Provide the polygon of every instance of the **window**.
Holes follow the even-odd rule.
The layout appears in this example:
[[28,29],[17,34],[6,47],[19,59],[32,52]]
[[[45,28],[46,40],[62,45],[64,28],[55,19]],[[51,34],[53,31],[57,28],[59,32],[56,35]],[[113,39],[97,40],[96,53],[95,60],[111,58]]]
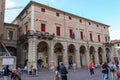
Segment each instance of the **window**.
[[98,23],[96,26],[99,27]]
[[71,16],[69,16],[69,20],[72,20]]
[[90,41],[93,41],[93,37],[91,32],[90,35]]
[[107,36],[105,36],[105,40],[107,43]]
[[28,26],[26,24],[25,29],[26,27],[26,32],[28,32]]
[[73,32],[70,28],[69,33],[70,38],[72,38],[72,34]]
[[100,35],[98,33],[98,42],[100,42]]
[[104,28],[105,30],[105,27]]
[[82,20],[80,18],[79,22],[82,23]]
[[119,46],[119,44],[116,45]]
[[89,22],[89,25],[91,25],[91,22]]
[[7,38],[8,40],[12,40],[13,38],[13,31],[8,31],[8,35]]
[[81,40],[83,40],[83,32],[81,30],[80,35]]
[[59,13],[56,13],[56,16],[59,16]]
[[56,35],[59,36],[60,36],[60,27],[56,27]]
[[42,23],[41,26],[41,32],[45,32],[45,24]]
[[45,8],[41,8],[41,12],[45,12]]

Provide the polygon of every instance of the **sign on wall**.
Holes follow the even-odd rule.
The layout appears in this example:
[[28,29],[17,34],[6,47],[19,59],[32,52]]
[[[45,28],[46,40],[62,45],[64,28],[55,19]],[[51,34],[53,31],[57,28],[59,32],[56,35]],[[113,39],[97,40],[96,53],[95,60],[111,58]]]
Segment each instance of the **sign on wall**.
[[2,65],[14,65],[14,58],[3,58],[2,63]]

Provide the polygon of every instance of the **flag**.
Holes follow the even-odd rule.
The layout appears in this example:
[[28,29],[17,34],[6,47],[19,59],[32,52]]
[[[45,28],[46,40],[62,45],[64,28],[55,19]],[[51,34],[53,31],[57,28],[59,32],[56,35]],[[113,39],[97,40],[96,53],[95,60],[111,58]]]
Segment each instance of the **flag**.
[[75,39],[75,33],[73,31],[72,35],[72,39]]

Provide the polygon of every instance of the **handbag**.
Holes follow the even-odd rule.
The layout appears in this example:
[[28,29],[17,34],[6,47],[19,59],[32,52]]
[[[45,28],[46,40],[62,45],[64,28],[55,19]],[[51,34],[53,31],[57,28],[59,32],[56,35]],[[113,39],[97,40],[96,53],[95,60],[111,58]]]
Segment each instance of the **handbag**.
[[120,72],[117,72],[117,76],[120,77]]

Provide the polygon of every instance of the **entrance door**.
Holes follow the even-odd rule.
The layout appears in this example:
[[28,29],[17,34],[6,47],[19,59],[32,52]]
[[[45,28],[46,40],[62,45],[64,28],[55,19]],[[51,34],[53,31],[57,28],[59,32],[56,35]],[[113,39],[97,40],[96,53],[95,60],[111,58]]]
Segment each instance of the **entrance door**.
[[82,61],[83,62],[82,60],[82,56],[80,56],[80,63],[82,67],[83,65]]
[[95,64],[95,59],[93,54],[91,54],[90,57],[94,64]]
[[57,64],[59,65],[60,62],[62,62],[62,56],[60,54],[57,58]]
[[69,68],[71,68],[73,63],[73,56],[68,56]]

